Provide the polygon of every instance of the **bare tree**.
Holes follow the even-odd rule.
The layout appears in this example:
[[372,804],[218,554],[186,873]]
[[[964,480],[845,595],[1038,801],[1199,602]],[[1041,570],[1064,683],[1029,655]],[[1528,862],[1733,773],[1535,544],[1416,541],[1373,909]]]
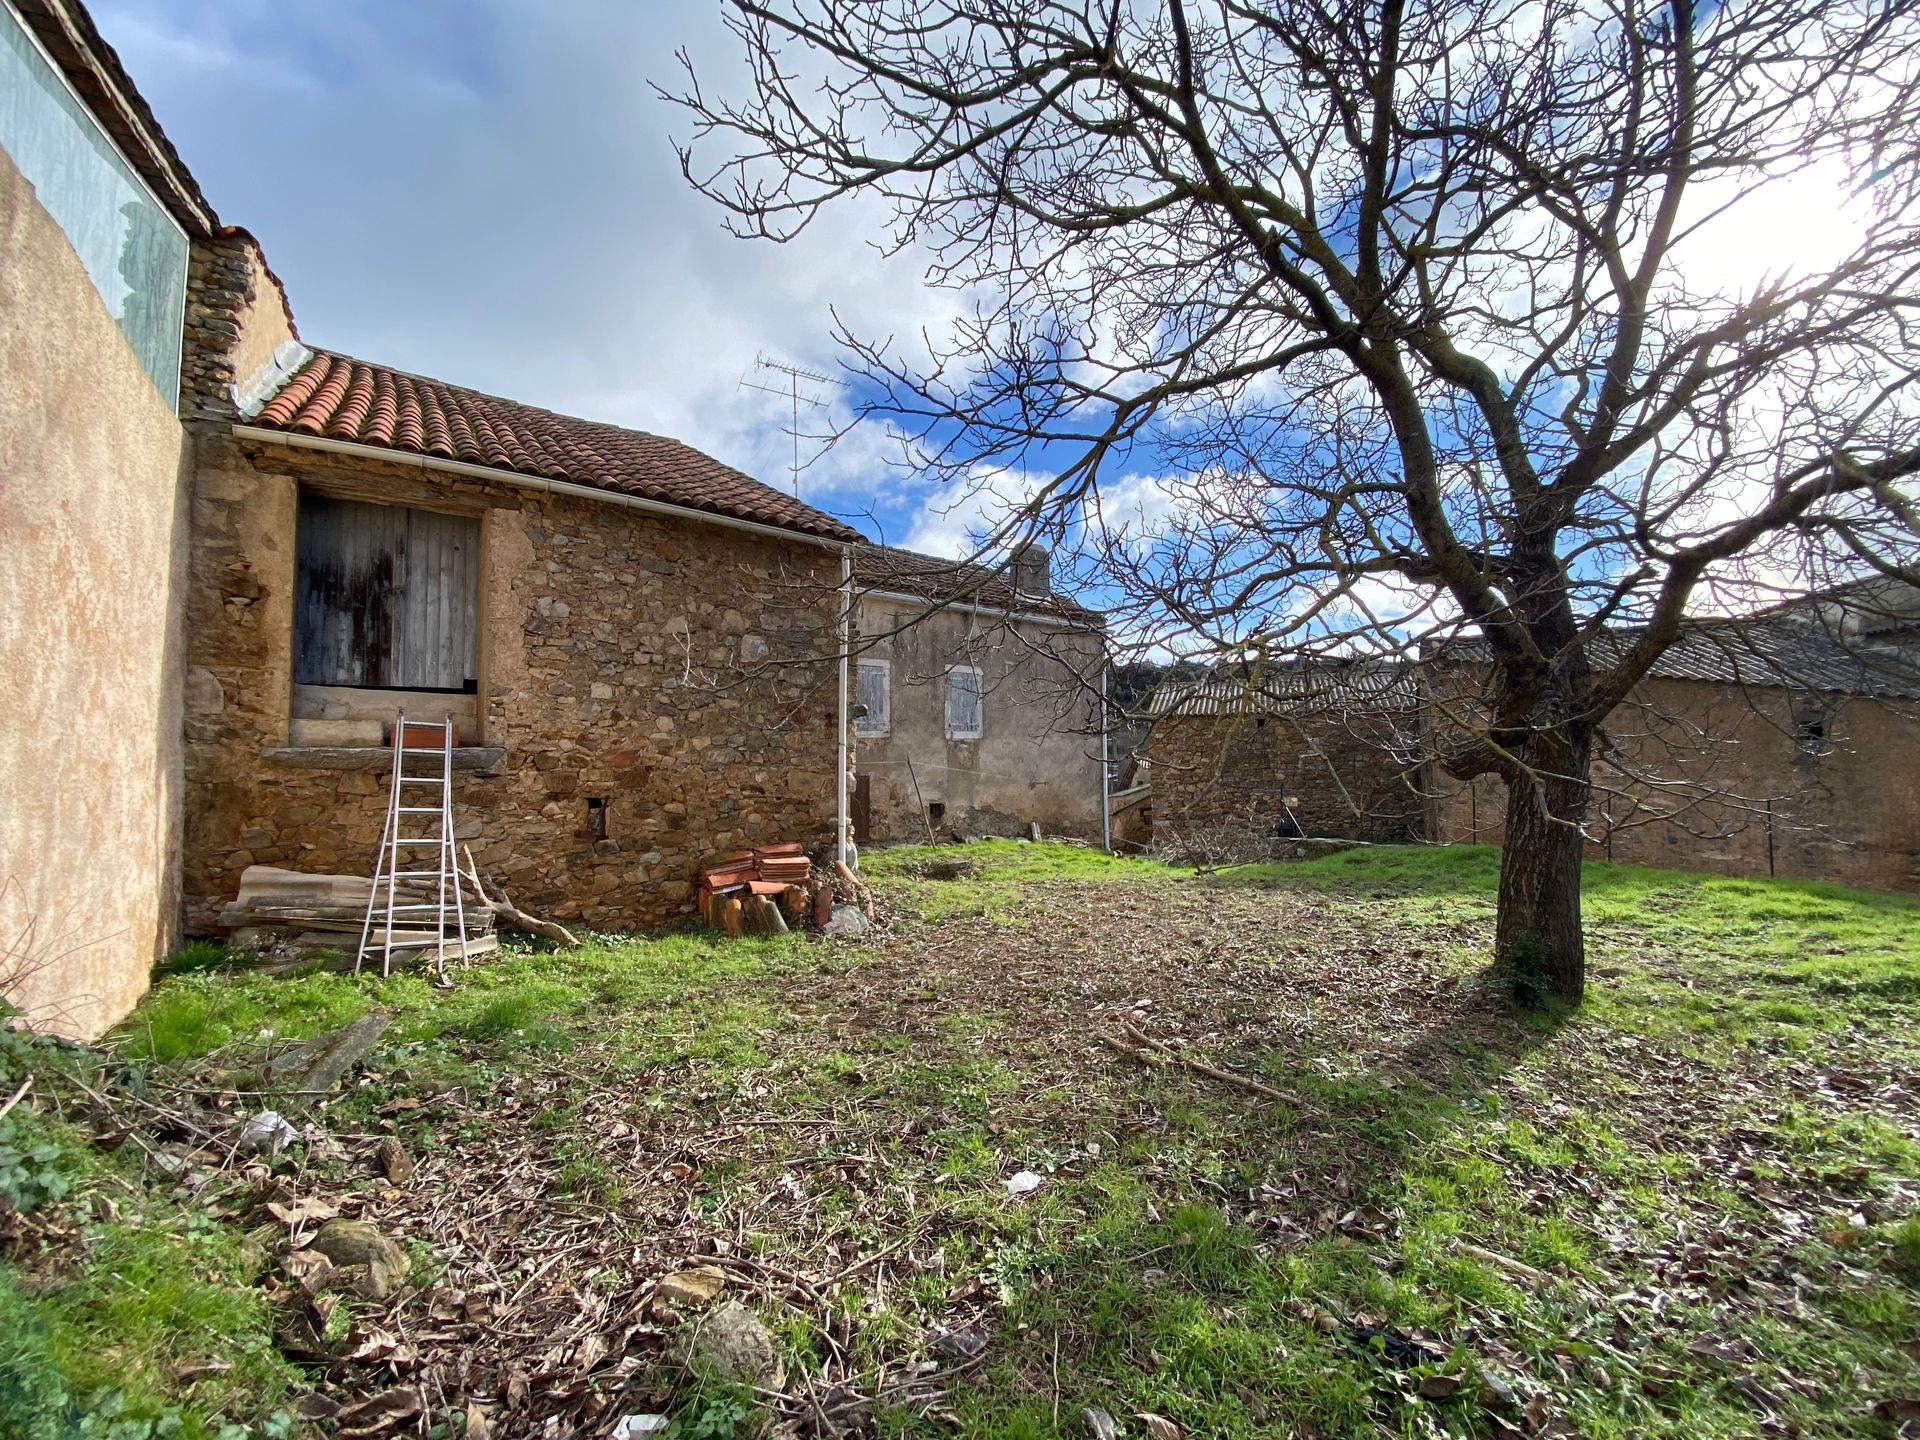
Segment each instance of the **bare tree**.
[[[1483,645],[1491,675],[1480,704],[1460,708],[1441,759],[1454,776],[1500,775],[1508,795],[1495,954],[1573,1000],[1585,986],[1578,871],[1596,735],[1678,633],[1696,593],[1868,568],[1913,575],[1920,422],[1913,389],[1920,13],[1902,0],[1675,0],[1091,0],[728,0],[748,75],[723,99],[692,76],[678,99],[696,121],[682,167],[744,235],[783,241],[825,206],[862,192],[891,202],[891,245],[927,256],[931,281],[965,291],[970,317],[913,362],[885,339],[842,333],[875,410],[919,437],[923,472],[960,483],[988,468],[1042,473],[995,543],[1036,531],[1083,538],[1127,597],[1134,633],[1195,635],[1242,654],[1373,639],[1384,649],[1459,628]],[[1786,183],[1858,218],[1848,244],[1737,284],[1710,276],[1711,246],[1762,240],[1736,222]],[[1125,522],[1123,490],[1154,474],[1158,523]],[[1626,646],[1595,640],[1636,626]]]

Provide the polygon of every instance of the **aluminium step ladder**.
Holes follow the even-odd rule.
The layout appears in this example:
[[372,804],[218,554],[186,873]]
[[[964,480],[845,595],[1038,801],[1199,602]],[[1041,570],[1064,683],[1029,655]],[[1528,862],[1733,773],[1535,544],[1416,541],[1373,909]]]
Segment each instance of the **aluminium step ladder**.
[[[461,879],[457,863],[452,806],[453,753],[458,731],[451,714],[442,722],[409,722],[401,709],[392,730],[393,766],[389,804],[354,968],[356,975],[373,949],[377,932],[382,977],[390,975],[394,950],[411,950],[423,943],[410,937],[395,944],[396,926],[414,919],[413,931],[425,931],[428,912],[433,918],[429,943],[435,950],[435,973],[444,981],[450,909],[462,967],[470,961]],[[434,900],[414,899],[431,888]],[[410,828],[427,830],[425,834],[408,834]]]

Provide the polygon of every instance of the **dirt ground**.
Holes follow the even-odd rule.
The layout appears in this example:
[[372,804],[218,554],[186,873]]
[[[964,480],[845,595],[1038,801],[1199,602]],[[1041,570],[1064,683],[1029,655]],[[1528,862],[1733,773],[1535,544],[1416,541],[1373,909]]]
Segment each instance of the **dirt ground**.
[[[1608,1112],[1648,1150],[1736,1168],[1760,1138],[1743,1129],[1756,1082],[1742,1067],[1704,1072],[1681,1045],[1516,1017],[1484,990],[1475,943],[1487,927],[1478,902],[1408,907],[1388,890],[1355,898],[1246,885],[1032,885],[1010,923],[963,913],[902,928],[864,952],[819,947],[809,963],[695,1000],[653,1041],[680,1056],[637,1066],[618,1035],[516,1064],[481,1094],[470,1086],[423,1098],[398,1085],[384,1117],[431,1130],[436,1143],[408,1185],[366,1184],[329,1196],[329,1206],[430,1246],[438,1273],[421,1291],[355,1325],[335,1371],[344,1427],[378,1434],[385,1417],[364,1398],[397,1384],[493,1435],[600,1433],[622,1416],[686,1406],[677,1358],[693,1314],[659,1289],[663,1277],[704,1265],[725,1275],[725,1293],[771,1316],[791,1362],[760,1398],[789,1434],[937,1422],[980,1361],[942,1337],[994,1331],[1004,1295],[992,1268],[1008,1241],[1006,1177],[1033,1164],[1064,1180],[1124,1152],[1146,1183],[1209,1199],[1280,1247],[1339,1232],[1363,1241],[1390,1233],[1395,1178],[1437,1107],[1501,1093],[1506,1075],[1551,1040],[1553,1065],[1532,1068],[1521,1100],[1545,1124],[1582,1106],[1595,1069],[1606,1071]],[[1774,1248],[1788,1266],[1795,1237],[1698,1213],[1677,1187],[1669,1206],[1700,1228],[1670,1254],[1640,1255],[1638,1238],[1619,1238],[1615,1279],[1656,1288],[1701,1279],[1714,1257]],[[1766,1076],[1767,1091],[1914,1122],[1901,1077],[1856,1056],[1854,1065],[1789,1067]],[[1842,1215],[1859,1202],[1846,1174],[1811,1170],[1772,1182],[1780,1208]],[[1787,1295],[1755,1266],[1742,1284],[1753,1306]],[[1136,1042],[1141,1036],[1227,1074],[1218,1080]],[[1521,1368],[1492,1326],[1482,1348]],[[1169,1088],[1205,1119],[1170,1118]],[[1538,1192],[1527,1204],[1556,1214],[1568,1196]],[[1567,1433],[1516,1416],[1514,1433]],[[1662,963],[1626,937],[1633,964]],[[1149,1141],[1177,1134],[1165,1159]]]

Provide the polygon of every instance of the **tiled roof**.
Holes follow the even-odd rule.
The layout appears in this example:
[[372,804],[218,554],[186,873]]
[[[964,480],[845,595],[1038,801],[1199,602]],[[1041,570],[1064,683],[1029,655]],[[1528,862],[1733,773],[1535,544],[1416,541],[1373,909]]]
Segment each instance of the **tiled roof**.
[[1160,685],[1149,698],[1147,714],[1153,718],[1259,714],[1268,713],[1307,714],[1329,709],[1416,709],[1424,699],[1414,664],[1389,660],[1325,660],[1286,662],[1267,669],[1256,677],[1225,676]]
[[[1841,637],[1812,615],[1786,614],[1748,621],[1702,621],[1689,627],[1653,666],[1652,676],[1891,698],[1920,698],[1920,650],[1879,643],[1868,637]],[[1604,664],[1632,640],[1631,632],[1611,632],[1606,638],[1619,648],[1601,647],[1595,661]]]
[[212,208],[110,44],[104,40],[84,5],[74,0],[15,0],[17,10],[87,107],[174,216],[191,233],[206,235],[223,231]]
[[[1704,618],[1691,622],[1651,668],[1651,678],[1707,681],[1727,684],[1895,699],[1920,699],[1920,646],[1893,643],[1868,635],[1840,635],[1808,607],[1737,619]],[[1636,638],[1636,631],[1624,627],[1604,632],[1591,643],[1590,656],[1597,670],[1613,664]],[[1477,638],[1446,643],[1440,652],[1449,659],[1485,660],[1490,653],[1484,641]]]
[[1020,613],[1046,615],[1077,624],[1097,626],[1104,622],[1100,613],[1059,594],[1034,595],[1018,592],[1006,573],[979,564],[936,557],[894,547],[865,545],[855,549],[853,567],[857,589],[894,591],[920,597],[936,604],[951,603],[969,604]]
[[842,522],[679,441],[606,423],[591,422],[329,352],[319,350],[262,408],[250,423],[263,428],[344,441],[541,477],[843,541],[865,538]]

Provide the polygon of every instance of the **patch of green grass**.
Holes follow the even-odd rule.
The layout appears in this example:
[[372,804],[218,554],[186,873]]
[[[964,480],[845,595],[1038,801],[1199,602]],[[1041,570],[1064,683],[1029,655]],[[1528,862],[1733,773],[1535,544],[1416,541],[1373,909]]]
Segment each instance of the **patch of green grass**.
[[1885,1228],[1884,1237],[1889,1248],[1891,1268],[1915,1285],[1920,1285],[1920,1214],[1906,1218]]
[[[176,1435],[183,1440],[239,1440],[248,1435],[292,1435],[291,1399],[302,1378],[274,1347],[269,1313],[233,1230],[210,1217],[197,1201],[180,1202],[140,1189],[117,1158],[100,1155],[86,1134],[56,1121],[35,1117],[28,1122],[37,1140],[57,1148],[72,1186],[65,1212],[80,1228],[75,1264],[25,1272],[0,1267],[0,1432],[25,1436]],[[70,1423],[75,1416],[91,1417],[79,1431]]]
[[457,975],[453,990],[436,990],[425,975],[404,971],[386,979],[322,971],[296,977],[197,971],[165,977],[116,1033],[116,1041],[128,1056],[165,1062],[198,1057],[237,1042],[306,1038],[343,1024],[376,1005],[394,1013],[391,1041],[551,1042],[601,1026],[608,1012],[689,1005],[702,993],[725,992],[784,973],[804,961],[805,941],[780,936],[729,942],[707,932],[689,932],[654,938],[601,937],[577,951],[510,951]]
[[234,957],[223,942],[210,939],[196,939],[187,942],[159,963],[155,971],[157,976],[195,973],[199,971],[223,969],[231,965]]
[[[1027,910],[1032,886],[1051,882],[1153,884],[1170,881],[1187,872],[1155,861],[1111,855],[1092,847],[1053,843],[988,840],[957,846],[899,845],[862,854],[861,875],[904,903],[923,920],[934,921],[955,916],[982,916],[1004,924],[1018,921]],[[967,866],[967,873],[952,879],[925,879],[930,867],[946,864]]]
[[[1811,881],[1723,877],[1591,861],[1583,867],[1583,912],[1593,976],[1586,1015],[1650,1035],[1695,1034],[1719,1043],[1742,1043],[1766,1036],[1803,1050],[1822,1033],[1843,1030],[1867,1014],[1888,1015],[1920,998],[1920,901]],[[1217,882],[1343,896],[1385,916],[1428,925],[1470,920],[1489,932],[1501,853],[1490,846],[1377,846],[1351,850],[1298,863],[1245,866],[1222,872]],[[1624,969],[1632,972],[1632,983],[1608,983]]]

